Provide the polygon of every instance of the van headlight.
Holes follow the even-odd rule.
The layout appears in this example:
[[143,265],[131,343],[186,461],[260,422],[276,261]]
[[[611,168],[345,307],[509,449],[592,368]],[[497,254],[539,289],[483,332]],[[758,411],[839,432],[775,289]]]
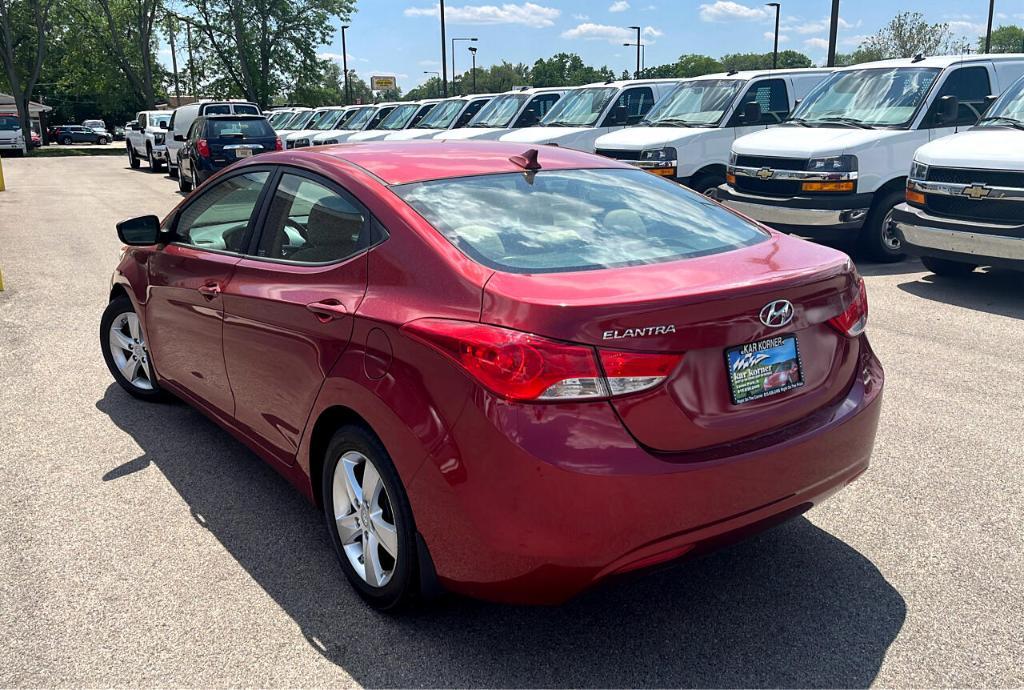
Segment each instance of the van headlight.
[[928,165],[922,163],[916,160],[913,160],[910,170],[909,177],[910,179],[923,181],[927,179],[928,169]]
[[811,172],[831,173],[850,172],[854,172],[858,170],[858,162],[856,156],[851,155],[836,156],[810,159],[808,163],[807,170]]
[[730,150],[728,162],[728,166],[733,168],[737,165],[738,155],[734,150]]
[[677,162],[677,153],[675,148],[671,147],[666,147],[657,149],[649,149],[641,151],[640,157],[637,162],[637,166],[659,175],[670,177],[674,177],[676,172]]

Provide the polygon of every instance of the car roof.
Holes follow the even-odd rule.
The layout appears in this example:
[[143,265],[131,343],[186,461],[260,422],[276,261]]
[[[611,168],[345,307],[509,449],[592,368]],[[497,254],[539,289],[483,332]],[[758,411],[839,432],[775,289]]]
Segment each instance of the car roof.
[[218,113],[203,115],[202,117],[207,120],[237,120],[250,119],[257,120],[266,119],[265,116],[252,113]]
[[974,54],[950,56],[937,56],[925,57],[915,62],[916,58],[901,58],[870,62],[840,68],[836,71],[849,71],[868,68],[917,67],[947,68],[961,63],[968,64],[990,62],[1024,61],[1024,52],[1015,54]]
[[[398,185],[422,181],[491,174],[523,172],[523,168],[511,161],[510,157],[523,155],[529,149],[536,148],[541,169],[615,168],[634,169],[629,165],[607,158],[562,147],[540,146],[510,142],[488,141],[435,141],[431,140],[391,141],[384,140],[341,144],[270,154],[285,163],[287,158],[300,159],[312,156],[340,163],[350,163],[370,173],[388,185]],[[267,154],[260,157],[265,162],[272,162]]]
[[813,74],[828,75],[836,69],[825,67],[823,68],[788,68],[772,70],[744,70],[732,72],[726,72],[707,74],[685,79],[682,81],[694,81],[715,79],[716,80],[722,80],[731,79],[745,81],[764,76],[779,76]]

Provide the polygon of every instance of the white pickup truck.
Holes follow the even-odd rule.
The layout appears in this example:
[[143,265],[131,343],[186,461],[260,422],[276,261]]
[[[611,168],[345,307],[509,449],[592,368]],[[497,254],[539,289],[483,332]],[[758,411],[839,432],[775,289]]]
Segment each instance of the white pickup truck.
[[169,122],[172,114],[170,111],[140,111],[137,115],[135,121],[129,123],[125,133],[126,145],[130,167],[136,169],[140,167],[140,160],[145,157],[152,173],[161,170],[167,160],[166,143]]
[[831,69],[794,69],[769,71],[736,71],[702,76],[682,82],[656,104],[638,125],[615,131],[597,138],[595,145],[597,154],[627,162],[688,186],[701,193],[706,193],[724,183],[730,149],[735,139],[780,123],[788,118],[796,103],[831,73]]
[[920,256],[926,268],[939,275],[966,275],[979,266],[995,266],[1024,270],[1024,81],[1024,76],[1001,95],[976,127],[925,145],[915,153],[907,184],[906,202],[897,206],[893,216],[899,238],[908,253]]
[[867,63],[836,70],[802,101],[786,124],[737,139],[733,145],[726,181],[714,194],[723,204],[783,231],[837,240],[855,239],[861,252],[877,261],[888,262],[902,260],[904,253],[893,222],[893,209],[902,202],[912,155],[921,145],[975,124],[991,103],[990,94],[998,94],[1024,73],[1024,55],[1004,54],[909,58]]

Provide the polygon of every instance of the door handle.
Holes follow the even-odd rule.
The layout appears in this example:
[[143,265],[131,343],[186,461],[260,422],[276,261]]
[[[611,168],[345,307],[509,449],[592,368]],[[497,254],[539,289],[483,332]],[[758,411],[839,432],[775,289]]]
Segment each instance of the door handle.
[[314,314],[322,323],[326,323],[332,320],[344,317],[348,314],[347,309],[338,300],[331,299],[310,303],[306,305],[307,310]]
[[208,299],[212,299],[221,293],[221,287],[219,283],[212,282],[202,285],[197,289],[202,295]]

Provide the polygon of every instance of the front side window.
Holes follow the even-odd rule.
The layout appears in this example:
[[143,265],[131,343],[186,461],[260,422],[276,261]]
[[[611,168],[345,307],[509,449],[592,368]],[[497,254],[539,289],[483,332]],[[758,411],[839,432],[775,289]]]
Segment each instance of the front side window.
[[459,115],[457,119],[451,127],[454,128],[459,128],[463,127],[470,122],[472,118],[476,115],[485,104],[488,103],[488,99],[476,99],[478,100],[471,101]]
[[254,213],[262,190],[270,174],[261,171],[236,175],[221,181],[206,189],[198,192],[198,196],[181,213],[175,226],[176,242],[204,249],[238,252],[243,250],[242,243],[248,227]]
[[754,102],[759,104],[762,115],[761,124],[778,124],[789,117],[789,101],[785,81],[781,79],[767,79],[752,84],[742,98],[730,122],[730,126],[739,126],[744,124],[742,116],[746,103]]
[[379,129],[384,130],[395,131],[403,129],[407,125],[420,107],[414,104],[397,106],[380,124]]
[[912,67],[893,67],[842,71],[836,72],[819,84],[794,111],[793,118],[811,125],[829,125],[840,126],[847,124],[865,126],[908,127],[940,72],[938,68]]
[[[988,105],[987,99],[991,92],[988,70],[981,65],[957,69],[949,74],[934,99],[924,122],[924,126],[939,126],[946,127],[958,125],[972,125],[978,122]],[[955,96],[959,101],[958,113],[956,122],[942,122],[939,113],[941,106],[941,99],[945,96]]]
[[461,99],[439,102],[428,115],[422,119],[416,127],[423,129],[448,129],[467,101]]
[[654,105],[654,95],[651,87],[639,87],[625,90],[619,97],[605,119],[604,126],[624,126],[639,123]]
[[429,103],[421,106],[409,123],[407,128],[417,128],[424,118],[428,116],[437,104],[438,103]]
[[507,127],[516,114],[529,97],[525,94],[510,94],[496,97],[481,109],[467,126],[475,128],[502,128]]
[[717,125],[725,115],[739,90],[741,82],[735,79],[729,80],[708,79],[683,82],[648,113],[647,122],[652,126],[693,126],[704,127]]
[[370,231],[369,214],[353,199],[314,181],[297,175],[285,174],[278,185],[269,210],[258,250],[258,256],[271,259],[280,259],[303,263],[325,263],[343,260],[370,246]]
[[1009,87],[992,106],[987,115],[984,119],[981,126],[1013,126],[1024,128],[1024,78],[1021,78]]
[[513,273],[541,273],[600,269],[621,266],[651,264],[723,252],[765,241],[767,234],[709,200],[678,185],[640,170],[591,169],[541,171],[533,175],[513,173],[438,180],[395,186],[394,191],[467,256],[488,267]]
[[513,127],[530,127],[538,125],[541,121],[561,98],[561,94],[557,93],[547,93],[534,96],[530,102],[515,121]]
[[379,107],[373,114],[372,118],[366,126],[366,129],[370,130],[377,129],[381,123],[393,110],[395,106],[388,106],[386,107]]
[[616,87],[597,87],[591,88],[576,89],[562,98],[541,121],[541,126],[587,127],[595,126],[605,108],[618,92]]

